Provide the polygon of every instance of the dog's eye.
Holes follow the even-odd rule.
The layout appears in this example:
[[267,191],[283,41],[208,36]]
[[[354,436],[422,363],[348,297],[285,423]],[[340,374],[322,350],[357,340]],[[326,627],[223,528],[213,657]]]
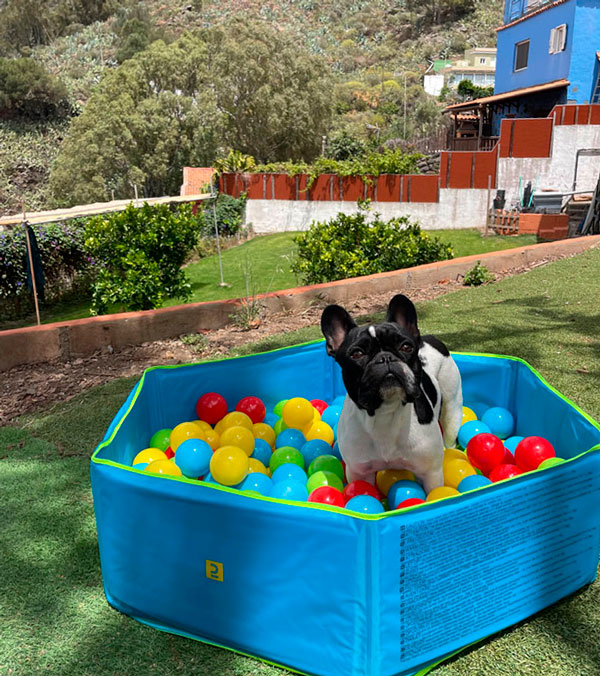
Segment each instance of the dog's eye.
[[409,344],[407,343],[403,343],[405,344],[401,345],[400,349],[402,352],[409,353],[413,351],[413,347]]
[[357,360],[363,357],[364,356],[364,352],[362,350],[358,349],[351,354],[351,358],[354,360]]

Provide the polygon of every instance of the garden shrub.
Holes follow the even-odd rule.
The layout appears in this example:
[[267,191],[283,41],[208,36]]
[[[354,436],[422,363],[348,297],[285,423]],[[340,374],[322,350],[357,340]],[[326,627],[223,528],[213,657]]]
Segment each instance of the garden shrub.
[[423,232],[417,222],[411,222],[406,216],[384,221],[376,213],[371,221],[364,209],[355,214],[349,215],[341,213],[329,221],[313,223],[308,231],[293,238],[298,248],[296,257],[292,265],[292,270],[299,275],[305,284],[315,284],[389,271],[452,258],[452,248],[435,237],[430,236]]
[[[246,196],[244,193],[239,199],[226,194],[220,193],[216,201],[215,210],[218,230],[221,237],[230,237],[238,235],[243,228],[244,218],[244,213],[246,202]],[[206,203],[202,211],[203,221],[201,228],[202,236],[210,238],[215,236],[215,232],[213,210],[213,204],[211,201],[210,204]]]
[[92,288],[92,313],[97,314],[105,313],[111,304],[119,304],[128,310],[146,310],[161,306],[165,298],[176,297],[185,300],[191,295],[191,289],[182,266],[196,244],[202,220],[193,215],[191,204],[184,204],[172,209],[167,205],[145,205],[136,209],[131,203],[123,212],[95,217],[87,222],[85,244],[89,254],[97,260],[99,265],[98,274]]

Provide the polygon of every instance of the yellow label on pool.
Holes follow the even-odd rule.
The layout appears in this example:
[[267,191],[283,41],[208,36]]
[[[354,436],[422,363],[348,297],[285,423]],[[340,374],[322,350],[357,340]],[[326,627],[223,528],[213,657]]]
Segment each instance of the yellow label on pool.
[[215,561],[206,560],[206,577],[212,580],[219,581],[223,581],[223,564]]

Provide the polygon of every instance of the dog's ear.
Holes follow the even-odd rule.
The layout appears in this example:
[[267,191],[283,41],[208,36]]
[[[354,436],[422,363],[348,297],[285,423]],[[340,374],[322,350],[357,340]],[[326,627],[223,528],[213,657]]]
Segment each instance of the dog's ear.
[[357,326],[353,319],[345,309],[337,305],[329,305],[324,310],[321,317],[321,329],[326,339],[326,344],[327,352],[330,356],[334,356],[350,330]]
[[386,321],[396,323],[406,330],[417,342],[420,340],[420,334],[417,323],[417,315],[415,307],[411,300],[402,294],[398,294],[391,299],[388,307]]

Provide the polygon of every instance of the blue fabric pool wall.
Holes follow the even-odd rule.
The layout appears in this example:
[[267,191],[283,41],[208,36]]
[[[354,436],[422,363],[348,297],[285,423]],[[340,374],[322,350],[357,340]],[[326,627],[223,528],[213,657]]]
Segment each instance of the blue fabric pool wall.
[[[306,673],[327,676],[387,676],[409,674],[473,642],[513,624],[593,580],[598,559],[599,537],[597,506],[600,490],[600,455],[595,450],[571,462],[460,497],[388,516],[363,518],[324,507],[300,506],[246,496],[214,487],[147,475],[114,463],[129,463],[155,430],[195,417],[194,404],[199,394],[213,389],[224,393],[231,407],[245,394],[259,395],[271,404],[290,394],[330,400],[344,391],[338,367],[326,354],[323,342],[246,358],[182,367],[152,369],[146,373],[140,388],[124,405],[92,461],[91,470],[102,570],[107,599],[114,607],[142,621],[247,653]],[[455,355],[463,377],[465,401],[509,406],[515,415],[518,435],[543,434],[553,443],[562,457],[573,458],[600,443],[600,432],[593,423],[549,388],[523,363],[510,359]]]

